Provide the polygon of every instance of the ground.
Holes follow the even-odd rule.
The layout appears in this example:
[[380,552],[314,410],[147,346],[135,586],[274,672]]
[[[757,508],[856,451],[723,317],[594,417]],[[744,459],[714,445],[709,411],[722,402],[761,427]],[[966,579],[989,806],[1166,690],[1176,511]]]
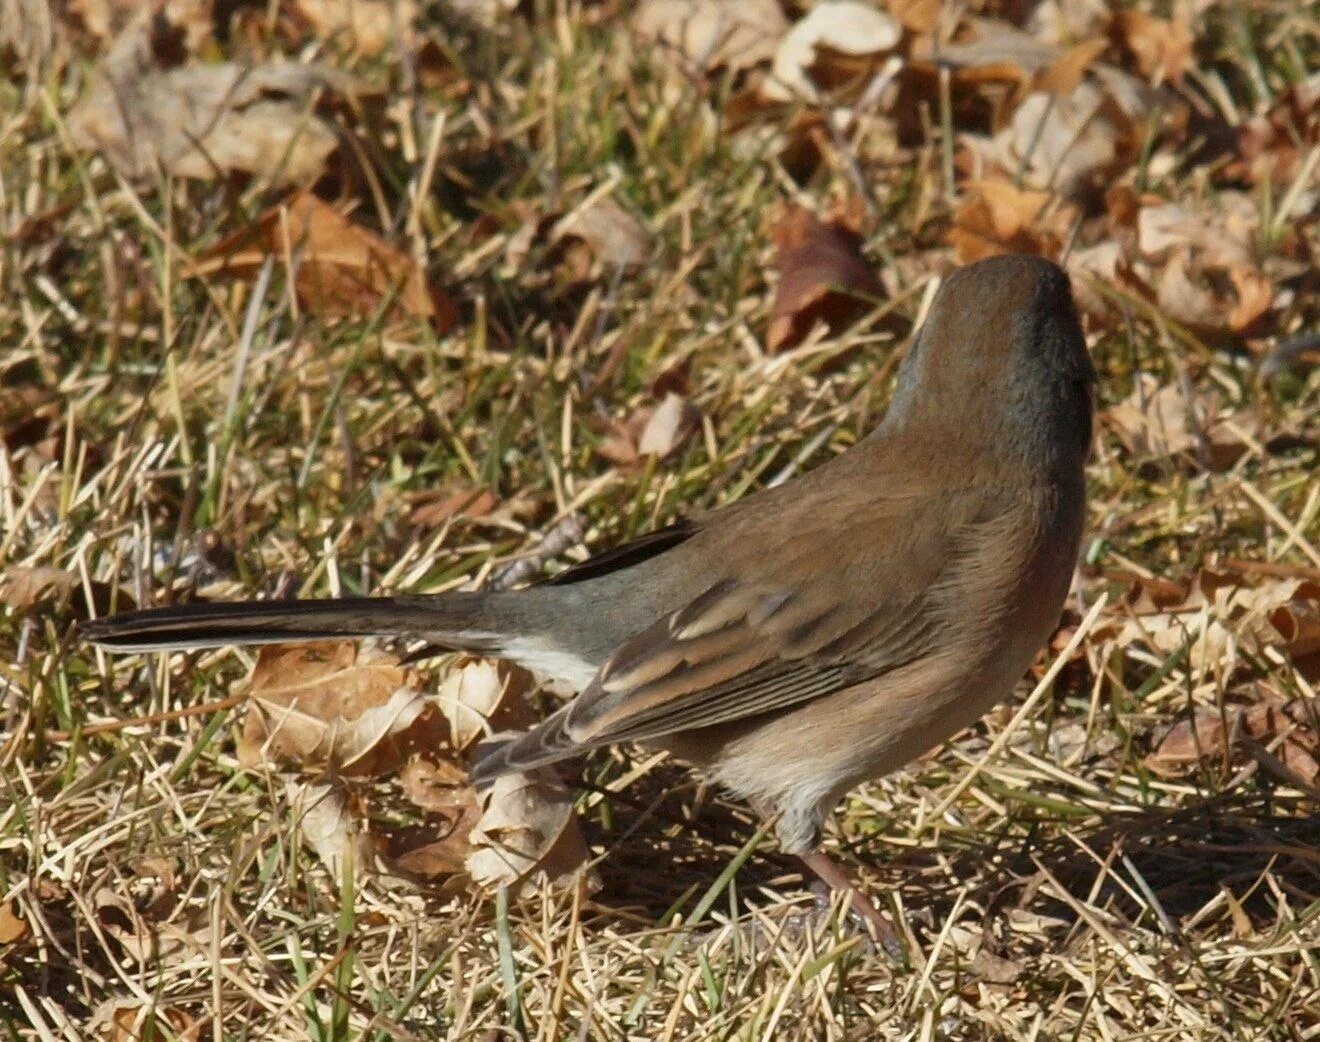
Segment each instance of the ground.
[[[0,1027],[9,1038],[1299,1039],[1320,1037],[1320,797],[1315,693],[1320,647],[1320,383],[1315,336],[1317,21],[1292,2],[1139,5],[1113,12],[1083,4],[885,5],[893,25],[846,26],[786,88],[782,36],[813,5],[771,4],[751,38],[693,43],[678,20],[710,5],[500,4],[168,3],[144,30],[128,4],[0,2],[0,489]],[[484,581],[530,553],[523,579],[811,467],[854,443],[884,411],[896,365],[937,279],[958,264],[1007,248],[1047,253],[1072,271],[1100,384],[1085,552],[1060,630],[1010,704],[901,771],[849,794],[825,836],[905,936],[903,957],[886,958],[775,849],[751,814],[675,764],[625,748],[564,768],[597,880],[488,892],[452,869],[404,878],[367,858],[336,877],[294,805],[305,771],[240,756],[250,649],[111,657],[78,642],[77,618],[172,599],[440,590]],[[425,822],[388,771],[348,786],[361,831]],[[211,117],[187,123],[201,81],[229,60],[268,69],[278,58],[325,67],[309,87],[280,70],[211,93]],[[454,664],[445,657],[418,664],[418,688],[432,692]]]

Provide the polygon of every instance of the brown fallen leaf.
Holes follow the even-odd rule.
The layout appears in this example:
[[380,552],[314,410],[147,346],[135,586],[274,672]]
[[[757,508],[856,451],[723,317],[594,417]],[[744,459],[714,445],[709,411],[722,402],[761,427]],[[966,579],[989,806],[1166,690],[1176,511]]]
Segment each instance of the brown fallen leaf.
[[488,488],[468,488],[457,492],[443,493],[424,492],[418,495],[408,516],[409,525],[423,528],[436,527],[456,516],[475,520],[489,515],[500,502]]
[[1245,737],[1274,749],[1278,759],[1306,783],[1320,781],[1320,766],[1315,758],[1320,752],[1320,737],[1314,729],[1318,707],[1312,700],[1296,699],[1288,702],[1266,702],[1248,706],[1229,705],[1223,713],[1213,710],[1197,710],[1191,718],[1179,721],[1165,733],[1143,763],[1155,773],[1167,777],[1177,777],[1204,759],[1228,757],[1240,762],[1250,757],[1241,739]]
[[1266,183],[1275,185],[1292,184],[1299,179],[1306,164],[1315,162],[1311,157],[1315,141],[1320,140],[1320,71],[1316,71],[1277,95],[1267,111],[1246,120],[1237,130],[1237,157],[1222,170],[1225,181],[1247,181],[1255,185]]
[[1021,961],[1004,957],[993,952],[983,943],[973,958],[970,969],[973,975],[990,983],[1003,985],[1012,984],[1022,975],[1026,968]]
[[608,269],[633,269],[643,264],[652,255],[653,243],[650,234],[634,216],[624,209],[609,194],[592,196],[583,204],[559,220],[550,233],[551,242],[570,249],[574,243],[581,243],[588,252],[589,258],[568,261],[574,275],[584,279],[589,276],[592,257]]
[[79,149],[100,151],[128,179],[150,177],[160,167],[177,176],[208,179],[238,171],[282,184],[307,184],[322,174],[339,141],[333,127],[310,110],[314,97],[323,91],[351,98],[361,91],[353,78],[327,67],[284,62],[247,66],[231,62],[212,64],[191,63],[164,69],[153,50],[149,23],[139,23],[125,31],[106,56],[100,78],[69,116],[70,137]]
[[447,673],[436,696],[436,702],[449,727],[450,740],[454,749],[461,753],[495,732],[529,726],[536,719],[524,697],[532,686],[532,677],[527,671],[502,660],[465,659]]
[[771,232],[777,248],[776,264],[780,275],[765,343],[771,353],[787,350],[802,342],[819,321],[835,334],[866,311],[883,291],[874,270],[860,254],[861,238],[846,219],[836,217],[824,222],[804,207],[790,207],[775,224]]
[[399,767],[413,749],[437,744],[444,737],[442,715],[421,692],[412,687],[413,679],[394,657],[379,651],[362,650],[356,642],[320,642],[294,646],[270,645],[261,649],[249,683],[249,710],[238,745],[238,760],[248,767],[268,763],[291,763],[298,767],[318,769],[329,767],[348,777],[372,777]]
[[470,833],[471,850],[466,861],[467,873],[481,887],[507,886],[513,889],[543,874],[553,885],[573,878],[587,861],[588,853],[573,812],[573,797],[552,772],[544,769],[528,774],[513,774],[500,777],[482,799],[482,814]]
[[637,449],[639,456],[654,456],[658,459],[667,458],[684,445],[700,426],[701,414],[699,409],[680,395],[672,392],[667,394],[653,411],[638,436]]
[[1015,187],[1010,181],[998,177],[968,182],[964,201],[957,207],[947,239],[961,264],[968,264],[986,257],[1009,253],[1034,253],[1053,258],[1060,252],[1076,215],[1076,209],[1051,193]]
[[346,865],[351,865],[356,873],[369,866],[367,836],[359,828],[349,805],[349,795],[342,781],[331,776],[312,782],[305,782],[295,779],[286,779],[286,797],[305,840],[337,882],[342,878]]
[[1134,455],[1159,458],[1185,456],[1217,472],[1228,469],[1248,448],[1241,431],[1253,431],[1259,424],[1254,417],[1237,414],[1230,423],[1220,417],[1219,400],[1208,392],[1189,401],[1182,385],[1176,382],[1161,385],[1153,375],[1138,374],[1134,391],[1104,414],[1104,420]]
[[367,56],[378,55],[397,40],[402,47],[412,47],[413,25],[417,15],[417,4],[412,0],[294,0],[293,8],[320,38],[341,43],[355,53]]
[[185,1011],[172,1006],[163,1006],[155,1002],[146,1004],[118,999],[109,999],[93,1013],[88,1026],[95,1032],[86,1036],[103,1039],[107,1042],[138,1042],[150,1038],[172,1038],[183,1039],[200,1037],[196,1019]]
[[42,601],[63,599],[78,585],[78,576],[64,569],[42,566],[31,567],[14,565],[7,568],[0,574],[0,602],[14,609],[26,609]]
[[299,191],[283,203],[259,215],[250,227],[228,237],[203,254],[191,268],[190,275],[203,278],[214,274],[252,279],[270,256],[292,263],[295,290],[300,304],[327,317],[372,318],[387,299],[392,299],[392,309],[412,317],[429,319],[439,332],[451,328],[458,318],[457,306],[449,296],[432,286],[415,260],[308,191]]
[[1180,83],[1193,60],[1192,10],[1190,4],[1180,2],[1175,5],[1172,19],[1164,19],[1133,9],[1115,10],[1111,27],[1111,38],[1131,56],[1140,72],[1154,83],[1169,82]]
[[1310,681],[1320,677],[1320,581],[1308,578],[1280,578],[1269,576],[1257,582],[1239,571],[1202,569],[1185,586],[1182,598],[1163,596],[1157,600],[1138,598],[1131,605],[1132,614],[1117,636],[1121,643],[1137,641],[1165,655],[1182,650],[1190,637],[1187,653],[1190,667],[1217,675],[1230,676],[1241,660],[1240,645],[1259,658],[1270,649],[1289,658],[1296,669]]
[[409,801],[427,813],[424,824],[390,830],[377,837],[377,849],[392,869],[407,875],[430,879],[455,875],[465,871],[465,861],[470,849],[469,835],[481,813],[475,793],[467,784],[467,772],[449,761],[415,758],[400,772],[400,786]]
[[669,393],[656,405],[645,404],[637,407],[622,420],[611,419],[606,422],[603,439],[595,451],[605,459],[623,468],[634,468],[642,465],[647,458],[666,459],[681,449],[700,428],[701,416],[698,408],[678,394]]
[[761,86],[761,92],[768,100],[786,102],[798,100],[819,101],[822,91],[849,79],[859,80],[897,46],[902,37],[902,27],[895,19],[872,5],[855,0],[821,0],[783,36],[775,53],[771,74]]
[[632,29],[643,43],[660,46],[662,53],[673,54],[690,66],[703,72],[726,68],[736,70],[746,69],[770,60],[780,39],[788,28],[788,22],[776,0],[641,0],[632,16]]
[[[987,147],[975,142],[1000,169],[1016,172],[1027,188],[1053,190],[1073,199],[1130,164],[1145,141],[1150,116],[1156,109],[1158,94],[1123,70],[1098,62],[1088,66],[1085,78],[1078,77],[1076,68],[1053,63],[1037,78],[1046,87],[1034,87],[1008,105],[1008,112]],[[1080,47],[1063,58],[1092,59],[1095,53]],[[1065,87],[1075,82],[1067,91],[1049,87]]]
[[17,915],[11,901],[2,901],[0,905],[0,945],[9,944],[19,941],[29,933],[30,929],[25,919]]

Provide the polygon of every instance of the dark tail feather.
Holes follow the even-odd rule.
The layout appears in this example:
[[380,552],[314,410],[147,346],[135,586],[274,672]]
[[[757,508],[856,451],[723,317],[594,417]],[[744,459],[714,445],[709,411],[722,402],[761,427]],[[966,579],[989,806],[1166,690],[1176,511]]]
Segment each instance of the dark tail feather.
[[568,734],[564,726],[566,714],[562,709],[528,732],[499,734],[478,744],[470,774],[470,783],[479,790],[485,790],[503,775],[531,770],[582,754],[592,747],[575,742]]
[[500,636],[485,625],[485,594],[453,593],[430,596],[288,600],[224,603],[196,603],[129,612],[85,623],[78,630],[82,639],[109,649],[123,651],[164,650],[240,644],[261,644],[386,635],[418,636],[457,650],[495,650]]

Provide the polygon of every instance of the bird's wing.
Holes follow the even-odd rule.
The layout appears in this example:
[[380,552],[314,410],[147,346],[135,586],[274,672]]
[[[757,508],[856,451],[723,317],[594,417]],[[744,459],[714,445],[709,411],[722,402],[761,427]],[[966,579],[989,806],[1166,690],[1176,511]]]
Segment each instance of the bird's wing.
[[[917,661],[940,645],[940,630],[949,622],[950,591],[974,547],[983,548],[985,526],[1003,527],[1007,507],[1000,496],[970,495],[933,514],[945,523],[930,525],[931,512],[913,505],[876,523],[892,539],[889,546],[854,528],[852,540],[807,538],[794,544],[821,556],[816,568],[781,559],[768,559],[750,575],[716,581],[700,595],[622,644],[578,697],[531,732],[490,748],[473,773],[479,780],[557,760],[604,744],[649,739],[761,715],[827,695]],[[833,580],[822,584],[819,572],[828,570]]]

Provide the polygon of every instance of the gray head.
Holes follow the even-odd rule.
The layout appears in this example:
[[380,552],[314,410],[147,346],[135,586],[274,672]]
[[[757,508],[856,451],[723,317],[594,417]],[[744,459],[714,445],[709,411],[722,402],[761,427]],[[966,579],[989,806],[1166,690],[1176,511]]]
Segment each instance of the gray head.
[[945,280],[924,323],[900,368],[896,389],[884,426],[936,422],[942,435],[950,429],[949,416],[959,415],[962,422],[951,426],[984,443],[1035,452],[1071,448],[1083,457],[1090,443],[1095,375],[1075,309],[1068,275],[1055,263],[1029,254],[988,258],[958,270]]

